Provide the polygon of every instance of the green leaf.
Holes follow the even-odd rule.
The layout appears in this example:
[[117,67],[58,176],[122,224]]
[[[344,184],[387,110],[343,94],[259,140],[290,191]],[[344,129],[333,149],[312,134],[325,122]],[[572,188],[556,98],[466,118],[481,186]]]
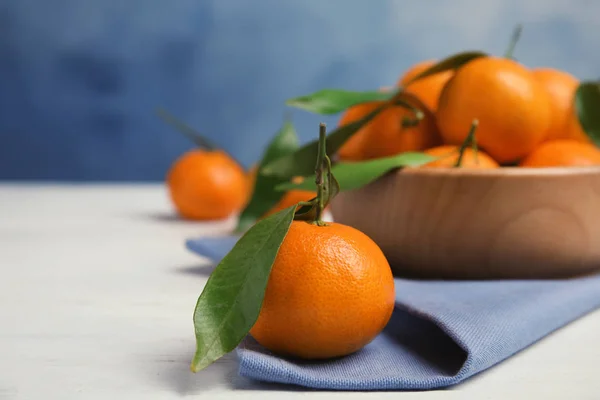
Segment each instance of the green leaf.
[[600,147],[600,82],[582,82],[578,87],[575,94],[575,107],[578,119],[583,130],[593,142],[596,146]]
[[311,94],[290,99],[286,101],[287,105],[305,110],[311,112],[324,115],[329,115],[338,113],[354,105],[367,102],[389,100],[394,94],[393,92],[371,91],[366,91],[362,92],[356,91],[350,91],[338,89],[324,89]]
[[285,238],[294,217],[295,207],[289,207],[262,220],[248,230],[218,265],[209,278],[197,302],[193,317],[197,347],[191,366],[192,371],[196,372],[206,367],[224,355],[234,350],[248,333],[258,318],[271,269],[280,247]]
[[241,213],[237,223],[236,231],[240,232],[245,230],[249,227],[259,218],[272,208],[282,197],[283,193],[276,191],[275,187],[280,184],[287,181],[287,179],[275,176],[266,176],[260,172],[263,166],[286,155],[293,153],[299,146],[298,139],[294,128],[291,122],[286,121],[281,129],[272,140],[265,151],[259,166],[257,175],[251,198],[249,202]]
[[328,170],[327,179],[327,188],[328,186],[327,192],[328,196],[324,206],[326,206],[340,193],[341,189],[339,182],[335,176],[333,172],[331,166],[329,172]]
[[200,148],[211,151],[212,150],[216,150],[217,148],[212,142],[195,130],[186,124],[182,122],[171,114],[162,108],[158,108],[156,112],[159,117],[165,122],[173,127],[194,143]]
[[486,53],[477,51],[471,51],[469,52],[458,53],[440,61],[434,65],[417,75],[407,82],[406,86],[415,81],[426,77],[432,75],[445,71],[450,70],[455,70],[469,62],[477,58],[488,56]]
[[[422,165],[437,159],[437,157],[418,152],[406,152],[395,156],[366,161],[356,162],[341,162],[332,167],[332,173],[337,180],[342,191],[347,191],[357,189],[366,185],[372,182],[391,170],[396,168]],[[307,190],[314,187],[314,177],[310,178],[306,178],[303,182],[299,183],[286,182],[277,186],[277,190],[284,191],[295,189]]]
[[[313,140],[296,151],[288,155],[266,164],[261,170],[264,175],[285,178],[286,181],[295,176],[308,176],[312,174],[317,160],[318,148],[318,140]],[[337,152],[346,141],[361,128],[370,121],[385,108],[392,106],[392,102],[386,102],[358,121],[344,125],[331,132],[327,137],[327,155],[330,157]]]

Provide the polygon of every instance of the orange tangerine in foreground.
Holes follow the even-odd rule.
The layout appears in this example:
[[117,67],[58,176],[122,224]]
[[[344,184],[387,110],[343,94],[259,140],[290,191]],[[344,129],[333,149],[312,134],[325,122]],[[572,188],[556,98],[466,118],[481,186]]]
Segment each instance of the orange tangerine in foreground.
[[306,221],[294,221],[291,226],[281,246],[272,268],[260,314],[250,333],[261,345],[276,353],[307,359],[323,359],[347,355],[359,350],[373,340],[383,329],[391,317],[395,301],[394,279],[388,262],[381,250],[368,236],[354,228],[337,223],[330,223],[323,227]]

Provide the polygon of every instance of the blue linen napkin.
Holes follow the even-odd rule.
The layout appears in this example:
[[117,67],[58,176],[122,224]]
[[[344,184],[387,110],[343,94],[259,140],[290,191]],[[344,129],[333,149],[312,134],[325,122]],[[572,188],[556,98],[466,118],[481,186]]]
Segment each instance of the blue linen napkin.
[[[388,326],[374,341],[355,354],[329,361],[308,361],[282,358],[271,353],[248,336],[237,349],[240,375],[257,380],[299,385],[314,388],[338,390],[432,389],[451,386],[489,368],[528,346],[557,329],[600,306],[600,275],[581,278],[558,280],[469,281],[421,281],[396,279],[396,307]],[[227,237],[194,239],[186,242],[188,249],[217,263],[233,247],[238,237]]]

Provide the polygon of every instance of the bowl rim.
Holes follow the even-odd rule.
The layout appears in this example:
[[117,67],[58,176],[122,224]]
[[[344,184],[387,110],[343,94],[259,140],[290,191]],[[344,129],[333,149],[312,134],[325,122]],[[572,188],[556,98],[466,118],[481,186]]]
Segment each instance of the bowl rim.
[[397,173],[405,175],[409,174],[433,176],[475,176],[480,177],[484,176],[495,177],[553,177],[575,176],[588,175],[600,175],[600,166],[588,166],[582,167],[578,166],[568,167],[541,167],[537,168],[531,167],[508,166],[504,167],[487,169],[465,168],[412,168],[410,167],[398,169]]

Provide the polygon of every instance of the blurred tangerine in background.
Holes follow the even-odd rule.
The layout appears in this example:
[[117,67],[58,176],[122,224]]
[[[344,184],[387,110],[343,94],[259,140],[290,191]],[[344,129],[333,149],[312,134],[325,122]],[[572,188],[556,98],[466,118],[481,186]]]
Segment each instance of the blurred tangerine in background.
[[546,138],[546,140],[560,139],[575,136],[569,132],[571,128],[569,125],[574,116],[571,106],[574,101],[575,92],[580,82],[569,73],[552,68],[536,68],[532,70],[534,78],[542,84],[549,96],[550,108],[550,124]]
[[[380,112],[372,121],[364,142],[364,155],[369,159],[391,156],[410,151],[420,151],[441,144],[441,140],[435,120],[434,114],[417,98],[413,96],[407,96],[406,103],[413,107],[412,109],[402,105],[395,105],[387,108]],[[420,119],[415,110],[421,113]]]
[[402,75],[397,83],[397,86],[403,88],[405,92],[413,95],[420,99],[421,102],[433,112],[437,111],[440,94],[448,80],[453,76],[453,71],[444,71],[418,80],[411,83],[408,83],[419,74],[436,64],[436,60],[426,60],[416,64],[409,69]]
[[477,133],[478,143],[496,160],[501,163],[514,162],[527,155],[546,138],[550,122],[550,114],[549,97],[543,86],[534,78],[530,70],[513,60],[496,57],[482,57],[472,61],[461,67],[449,81],[442,91],[436,116],[442,137],[446,143],[458,145],[466,138],[467,128],[473,119],[479,119],[479,127]]
[[[459,159],[460,154],[460,150],[459,146],[449,145],[443,145],[425,150],[425,153],[438,158],[437,160],[424,164],[421,168],[450,168],[455,167]],[[460,165],[463,168],[488,169],[499,168],[500,166],[496,161],[482,151],[481,150],[475,151],[471,148],[466,148],[464,150]]]
[[571,166],[589,166],[600,165],[600,150],[594,145],[571,139],[556,139],[558,140],[547,141],[541,145],[526,157],[519,165],[522,167],[548,167]]
[[226,218],[238,211],[246,203],[249,194],[248,187],[248,177],[240,165],[222,150],[211,151],[196,149],[187,152],[177,159],[168,172],[166,181],[170,196],[177,211],[183,218],[195,220],[217,220]]
[[[294,205],[302,202],[306,202],[316,197],[317,193],[313,191],[294,189],[286,192],[280,200],[276,203],[274,207],[267,212],[263,217],[264,218],[269,216],[286,208],[290,207]],[[291,180],[294,183],[300,183],[304,181],[304,178],[300,177],[296,177]]]
[[[372,126],[372,121],[371,121],[354,134],[340,149],[338,153],[341,160],[348,161],[360,161],[366,158],[365,150],[367,146],[367,141],[370,140],[368,133]],[[384,102],[369,102],[356,105],[347,109],[342,115],[338,123],[338,127],[341,127],[359,120],[365,117],[372,112],[378,107],[382,106]]]

